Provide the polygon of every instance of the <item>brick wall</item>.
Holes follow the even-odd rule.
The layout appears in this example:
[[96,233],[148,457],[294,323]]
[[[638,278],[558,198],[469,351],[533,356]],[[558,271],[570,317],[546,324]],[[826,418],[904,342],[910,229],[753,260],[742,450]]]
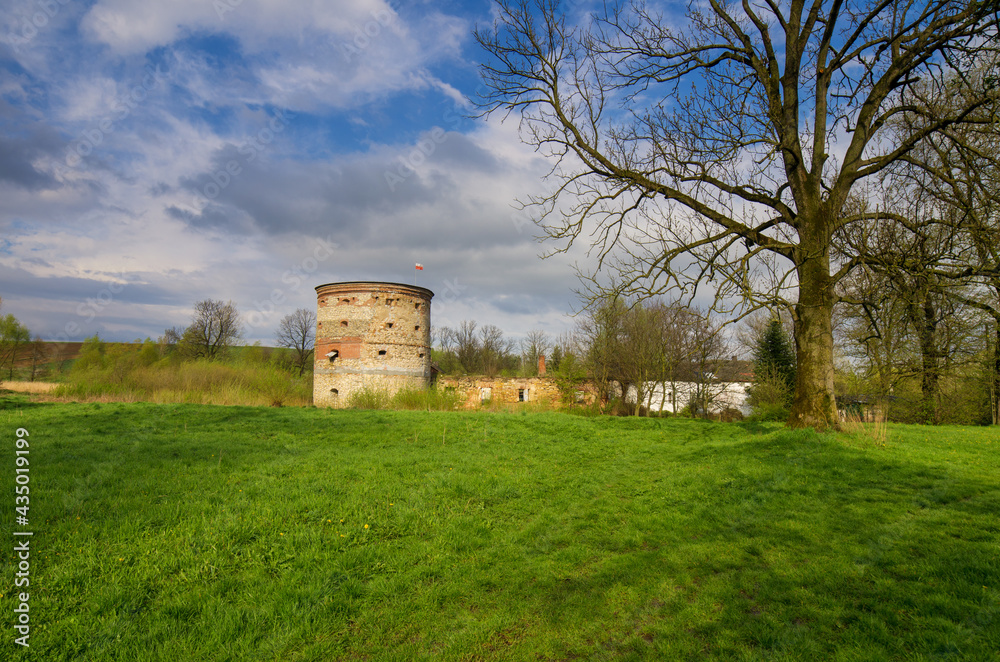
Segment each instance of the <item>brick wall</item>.
[[314,405],[340,407],[345,405],[353,392],[365,387],[384,389],[392,393],[404,387],[420,388],[428,384],[431,376],[430,357],[430,306],[433,293],[428,289],[402,284],[366,282],[345,282],[317,286],[317,322],[314,373]]

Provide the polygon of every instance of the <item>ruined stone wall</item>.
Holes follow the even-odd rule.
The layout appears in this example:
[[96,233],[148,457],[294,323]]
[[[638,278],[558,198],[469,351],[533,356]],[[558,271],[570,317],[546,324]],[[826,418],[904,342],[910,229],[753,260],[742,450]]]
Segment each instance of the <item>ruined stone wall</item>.
[[319,406],[344,407],[352,393],[367,386],[393,393],[404,387],[422,388],[429,383],[431,375],[430,330],[430,304],[434,293],[425,288],[395,283],[363,282],[343,282],[317,286],[317,320],[314,373],[314,405]]
[[455,389],[460,401],[458,406],[468,409],[478,408],[485,399],[495,404],[515,404],[524,402],[554,407],[560,406],[560,392],[554,379],[540,377],[532,378],[514,378],[474,376],[438,376],[437,381],[437,389]]

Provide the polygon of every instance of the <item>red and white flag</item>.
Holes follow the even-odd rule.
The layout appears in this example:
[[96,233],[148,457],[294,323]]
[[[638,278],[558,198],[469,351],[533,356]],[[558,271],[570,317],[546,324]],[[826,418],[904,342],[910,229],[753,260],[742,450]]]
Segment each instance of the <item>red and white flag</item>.
[[417,270],[423,270],[424,268],[422,264],[418,263],[416,263],[415,268]]

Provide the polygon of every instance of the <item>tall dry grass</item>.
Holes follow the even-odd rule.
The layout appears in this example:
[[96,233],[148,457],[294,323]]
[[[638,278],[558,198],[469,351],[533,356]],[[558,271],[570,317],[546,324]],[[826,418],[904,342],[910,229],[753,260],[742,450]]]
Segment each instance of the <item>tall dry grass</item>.
[[0,381],[0,389],[10,390],[16,392],[34,394],[46,394],[50,393],[57,388],[58,384],[46,382],[26,381]]
[[879,405],[867,410],[846,410],[841,413],[843,431],[867,440],[878,446],[884,446],[888,443],[887,407]]
[[122,362],[99,366],[91,366],[71,373],[67,382],[59,386],[52,394],[61,398],[108,401],[263,406],[306,406],[312,403],[312,384],[310,375],[299,377],[285,368],[266,362],[242,362],[231,364],[204,360],[177,362],[164,360],[150,365]]

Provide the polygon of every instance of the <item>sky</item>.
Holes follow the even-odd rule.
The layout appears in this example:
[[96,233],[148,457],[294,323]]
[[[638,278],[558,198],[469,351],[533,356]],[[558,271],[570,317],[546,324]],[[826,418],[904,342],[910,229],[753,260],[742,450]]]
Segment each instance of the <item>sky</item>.
[[538,257],[556,246],[535,241],[536,230],[516,202],[553,186],[543,178],[551,164],[520,142],[516,120],[472,119],[481,53],[471,31],[492,20],[488,1],[280,0],[173,0],[156,4],[131,0],[5,0],[0,26],[0,312],[12,315],[45,340],[80,340],[98,334],[105,340],[124,341],[160,336],[166,328],[188,325],[195,303],[203,299],[232,300],[244,316],[246,341],[271,344],[280,319],[298,308],[315,309],[315,286],[334,281],[373,280],[416,284],[433,290],[432,325],[453,327],[467,319],[497,325],[513,338],[538,328],[553,336],[572,327],[578,282],[572,264],[587,261],[579,251],[543,260]]

